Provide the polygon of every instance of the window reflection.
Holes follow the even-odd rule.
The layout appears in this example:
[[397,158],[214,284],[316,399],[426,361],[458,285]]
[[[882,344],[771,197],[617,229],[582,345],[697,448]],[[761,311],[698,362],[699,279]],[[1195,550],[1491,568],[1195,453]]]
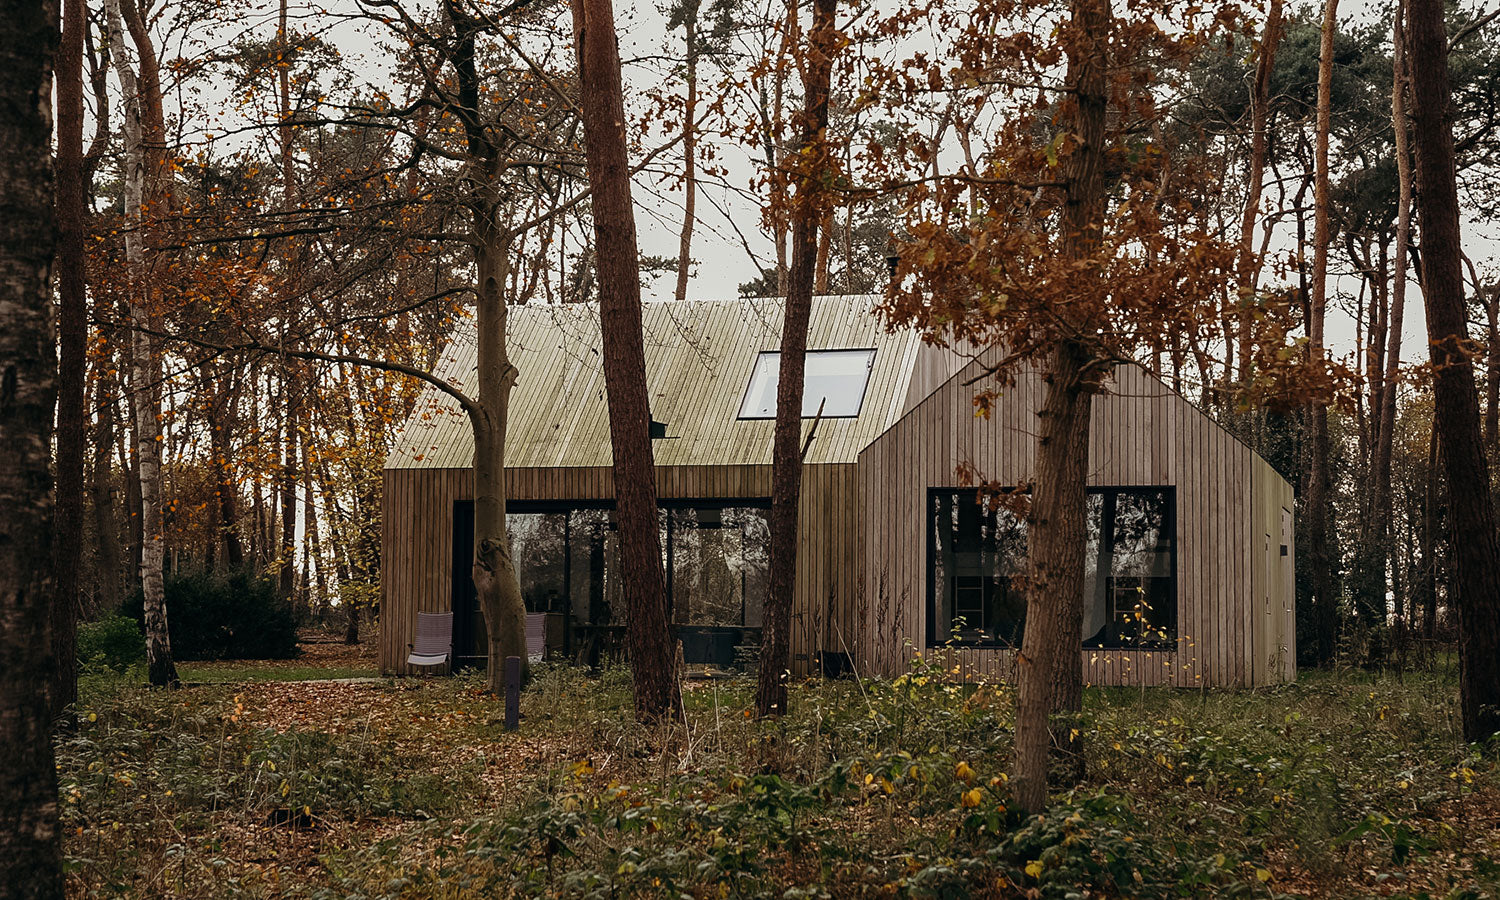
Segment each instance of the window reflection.
[[[1172,488],[1106,488],[1090,488],[1087,497],[1082,634],[1085,646],[1112,648],[1171,645],[1176,633],[1175,538],[1175,496]],[[1007,509],[988,510],[975,489],[931,491],[929,543],[931,561],[929,642],[1006,646],[1019,646],[1024,630],[1026,599],[1021,585],[1026,563],[1026,523]]]

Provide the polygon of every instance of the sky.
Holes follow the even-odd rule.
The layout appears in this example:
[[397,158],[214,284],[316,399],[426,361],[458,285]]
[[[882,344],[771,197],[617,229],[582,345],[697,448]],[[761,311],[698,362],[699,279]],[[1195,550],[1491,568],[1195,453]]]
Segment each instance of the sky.
[[[744,247],[746,243],[765,262],[775,258],[772,243],[759,229],[760,211],[753,197],[745,195],[758,170],[743,147],[718,141],[718,162],[726,168],[725,187],[702,183],[692,255],[696,261],[689,284],[689,297],[705,299],[735,297],[739,285],[756,277],[759,271]],[[641,3],[617,0],[617,12],[628,90],[637,93],[656,86],[663,74],[659,62],[665,41],[680,43],[680,37],[665,35],[666,17],[654,0]],[[657,174],[644,173],[636,178],[634,192],[641,253],[675,258],[681,221],[681,191]],[[294,28],[318,31],[347,58],[355,60],[362,79],[374,84],[381,82],[388,65],[374,41],[356,26],[293,1]],[[1493,273],[1500,230],[1495,222],[1465,222],[1465,249],[1484,274]],[[1425,326],[1420,306],[1420,291],[1414,283],[1408,289],[1409,304],[1404,332],[1405,357],[1411,358],[1425,346]],[[225,118],[225,122],[209,123],[208,130],[222,134],[235,113],[235,100],[224,86],[210,86],[196,101]],[[1334,352],[1352,352],[1355,345],[1355,322],[1349,314],[1331,307],[1327,329]],[[1384,17],[1383,4],[1372,0],[1347,0],[1340,4],[1341,18],[1361,20]],[[242,18],[249,29],[275,28],[275,4],[255,7]],[[645,287],[646,298],[671,298],[674,279],[664,275]],[[1358,290],[1358,280],[1346,277],[1335,281],[1334,287],[1351,293]],[[352,0],[337,0],[331,8],[335,12],[354,9]],[[675,169],[681,157],[675,150],[664,157],[664,164]],[[1276,246],[1288,250],[1289,232]],[[660,136],[645,136],[647,146]]]

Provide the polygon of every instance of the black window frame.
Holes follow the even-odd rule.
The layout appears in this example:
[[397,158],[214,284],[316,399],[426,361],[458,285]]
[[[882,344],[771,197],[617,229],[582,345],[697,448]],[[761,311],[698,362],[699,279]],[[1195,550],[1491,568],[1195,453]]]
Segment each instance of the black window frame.
[[[1178,571],[1178,496],[1176,485],[1137,484],[1089,486],[1086,494],[1104,497],[1105,509],[1110,508],[1109,499],[1124,494],[1163,494],[1166,499],[1165,522],[1164,529],[1170,537],[1168,588],[1171,604],[1169,635],[1166,639],[1140,639],[1130,643],[1105,640],[1080,642],[1080,649],[1122,650],[1146,650],[1157,651],[1176,648],[1181,608]],[[928,648],[951,646],[985,649],[1014,649],[1018,646],[1001,640],[960,639],[949,633],[938,637],[936,567],[937,553],[934,515],[934,496],[966,494],[978,505],[980,489],[972,487],[928,486],[922,513],[926,535],[926,638]],[[1113,533],[1113,522],[1101,522],[1101,541]]]

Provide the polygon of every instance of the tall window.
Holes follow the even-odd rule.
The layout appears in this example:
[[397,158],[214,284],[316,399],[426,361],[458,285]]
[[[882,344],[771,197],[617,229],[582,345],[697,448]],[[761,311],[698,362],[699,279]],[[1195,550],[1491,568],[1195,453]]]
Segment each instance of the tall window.
[[[806,352],[802,416],[812,417],[818,414],[821,406],[823,418],[851,418],[859,415],[875,353],[875,349],[841,349],[837,350],[810,350]],[[759,353],[738,416],[743,419],[774,418],[779,377],[780,354],[774,350]]]
[[[1082,632],[1085,646],[1105,648],[1160,647],[1175,643],[1177,600],[1175,573],[1175,493],[1172,487],[1120,488],[1091,488],[1088,493]],[[938,489],[930,492],[929,572],[929,644],[952,642],[983,646],[1019,646],[1024,629],[1025,597],[1022,583],[1026,561],[1026,523],[1006,508],[990,509],[975,490]]]

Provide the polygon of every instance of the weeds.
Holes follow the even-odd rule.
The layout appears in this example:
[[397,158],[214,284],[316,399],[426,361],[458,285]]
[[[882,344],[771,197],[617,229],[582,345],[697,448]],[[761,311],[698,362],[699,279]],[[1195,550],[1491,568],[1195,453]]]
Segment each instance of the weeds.
[[500,731],[498,705],[474,678],[405,680],[392,685],[249,685],[163,694],[128,689],[98,696],[60,749],[74,893],[203,896],[454,898],[503,896],[612,897],[1143,897],[1320,895],[1494,896],[1500,881],[1496,758],[1456,739],[1450,681],[1408,674],[1402,682],[1353,675],[1309,676],[1296,685],[1242,693],[1090,690],[1086,699],[1087,779],[1040,818],[1015,812],[1007,787],[1013,697],[1006,687],[954,683],[930,664],[920,664],[891,681],[809,683],[796,690],[792,714],[770,723],[749,718],[751,684],[743,679],[703,683],[685,693],[685,721],[651,729],[633,722],[628,679],[622,670],[541,669],[522,702],[526,718],[516,735]]

